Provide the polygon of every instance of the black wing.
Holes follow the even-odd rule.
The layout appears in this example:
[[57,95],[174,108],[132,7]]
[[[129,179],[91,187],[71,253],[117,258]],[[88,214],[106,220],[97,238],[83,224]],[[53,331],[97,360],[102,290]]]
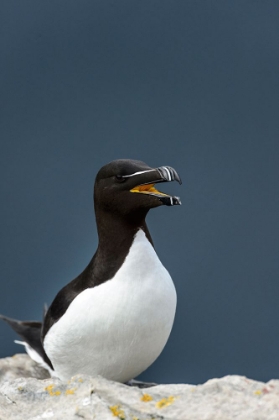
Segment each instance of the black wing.
[[53,369],[52,364],[45,352],[42,343],[41,339],[42,323],[34,321],[20,321],[6,317],[7,316],[0,315],[0,319],[1,319],[8,323],[11,328],[33,349],[37,352],[48,365]]

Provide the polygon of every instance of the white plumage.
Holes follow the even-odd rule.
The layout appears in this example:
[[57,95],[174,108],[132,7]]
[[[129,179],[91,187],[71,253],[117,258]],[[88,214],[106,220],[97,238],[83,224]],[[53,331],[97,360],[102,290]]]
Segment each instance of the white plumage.
[[121,382],[125,382],[137,376],[155,361],[165,346],[172,328],[176,306],[176,291],[169,273],[162,264],[143,231],[139,230],[136,235],[129,252],[123,264],[113,278],[98,286],[84,290],[74,299],[65,313],[49,330],[44,341],[44,348],[55,369],[55,375],[63,379],[68,379],[75,374],[80,373],[92,375],[101,375],[109,379]]

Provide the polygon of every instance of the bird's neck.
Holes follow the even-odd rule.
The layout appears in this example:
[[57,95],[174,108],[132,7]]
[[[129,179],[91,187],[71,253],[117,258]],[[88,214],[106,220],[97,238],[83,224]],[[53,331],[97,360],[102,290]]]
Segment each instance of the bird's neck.
[[128,252],[135,236],[139,229],[143,230],[151,244],[153,245],[152,239],[145,221],[146,214],[141,214],[134,218],[119,216],[110,212],[98,214],[100,212],[96,211],[96,217],[97,227],[99,239],[98,252],[100,252],[104,255],[114,255],[120,252],[120,250],[124,251],[124,247]]
[[96,218],[99,240],[98,249],[87,267],[81,275],[79,280],[82,285],[84,280],[88,284],[88,277],[90,280],[90,285],[86,287],[92,287],[100,284],[112,278],[119,269],[120,268],[129,252],[135,236],[139,229],[142,229],[145,233],[147,238],[153,246],[152,240],[145,221],[145,217],[135,223],[133,218],[133,222],[128,218],[118,217],[114,214],[106,213],[107,214],[101,213],[96,210]]

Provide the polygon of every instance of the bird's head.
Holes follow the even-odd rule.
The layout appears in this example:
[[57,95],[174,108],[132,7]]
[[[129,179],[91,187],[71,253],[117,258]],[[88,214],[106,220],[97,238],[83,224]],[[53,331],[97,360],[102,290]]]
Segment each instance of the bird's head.
[[181,184],[181,180],[177,172],[169,166],[162,166],[157,168],[153,168],[141,161],[126,159],[115,160],[104,166],[100,169],[96,177],[94,192],[95,209],[102,209],[102,211],[112,212],[116,215],[118,214],[125,217],[132,217],[141,214],[146,215],[149,209],[163,205],[172,206],[181,204],[179,197],[174,196],[158,191],[155,184],[166,182],[177,181]]

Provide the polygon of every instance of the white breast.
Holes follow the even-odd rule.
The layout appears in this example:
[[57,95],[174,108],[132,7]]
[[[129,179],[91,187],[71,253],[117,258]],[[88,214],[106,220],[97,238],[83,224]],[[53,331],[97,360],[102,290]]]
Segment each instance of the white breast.
[[76,297],[60,320],[51,327],[44,340],[44,348],[54,367],[57,376],[63,379],[68,379],[75,374],[82,373],[93,375],[101,375],[108,379],[125,382],[137,376],[155,361],[163,349],[171,331],[175,314],[176,302],[176,293],[171,277],[160,261],[152,246],[147,239],[144,232],[140,229],[135,237],[129,253],[120,269],[112,279],[99,286],[87,289]]

